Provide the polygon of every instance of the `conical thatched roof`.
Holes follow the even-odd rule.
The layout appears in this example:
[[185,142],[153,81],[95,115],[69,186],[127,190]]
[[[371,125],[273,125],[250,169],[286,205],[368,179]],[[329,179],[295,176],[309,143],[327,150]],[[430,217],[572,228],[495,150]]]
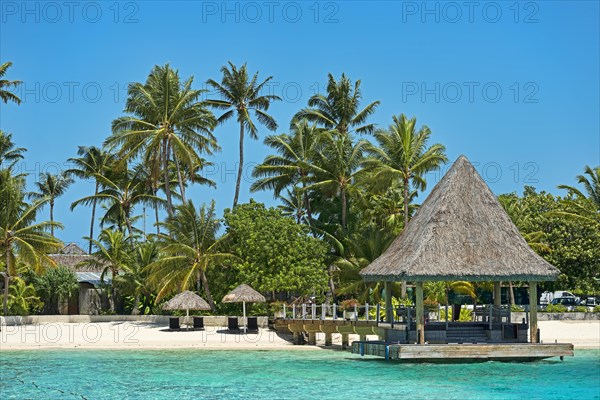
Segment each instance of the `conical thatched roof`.
[[254,303],[257,302],[264,302],[266,301],[265,297],[246,284],[241,284],[233,290],[224,296],[222,300],[223,303],[248,302]]
[[361,271],[363,278],[369,281],[425,281],[458,280],[476,281],[521,280],[542,281],[553,280],[559,275],[559,270],[547,262],[530,248],[489,188],[466,157],[460,156],[448,172],[430,193],[406,228],[382,255]]
[[210,305],[201,297],[194,293],[190,291],[185,291],[173,297],[173,298],[163,304],[163,310],[211,310]]

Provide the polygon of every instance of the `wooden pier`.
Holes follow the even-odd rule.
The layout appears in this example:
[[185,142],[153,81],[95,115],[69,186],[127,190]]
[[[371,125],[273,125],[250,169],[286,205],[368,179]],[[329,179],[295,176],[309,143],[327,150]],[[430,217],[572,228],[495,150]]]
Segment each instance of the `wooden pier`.
[[573,356],[573,345],[568,343],[555,343],[551,344],[539,343],[459,344],[396,344],[379,341],[353,341],[351,349],[352,353],[364,356],[375,356],[402,362],[432,362],[441,363],[499,361],[534,361],[554,357]]

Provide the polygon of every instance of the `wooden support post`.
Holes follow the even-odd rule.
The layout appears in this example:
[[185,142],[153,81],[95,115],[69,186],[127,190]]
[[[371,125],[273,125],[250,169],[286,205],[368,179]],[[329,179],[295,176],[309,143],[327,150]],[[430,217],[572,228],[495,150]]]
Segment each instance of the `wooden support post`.
[[294,319],[295,321],[296,317],[296,306],[294,303],[292,306],[292,319]]
[[314,320],[316,319],[316,303],[313,303],[312,306],[311,312],[312,311],[311,319]]
[[316,345],[316,331],[310,330],[312,331],[308,331],[308,344],[311,345]]
[[346,349],[348,347],[349,339],[349,334],[345,333],[342,333],[342,349]]
[[336,320],[337,318],[337,307],[335,303],[333,305],[333,319]]
[[537,282],[533,281],[529,283],[530,315],[530,338],[531,343],[539,343],[538,331],[537,310]]
[[326,318],[326,308],[325,304],[322,304],[321,307],[321,320],[325,320]]
[[306,319],[306,303],[303,303],[302,306],[302,318],[303,320]]
[[385,283],[384,281],[384,288],[386,296],[385,299],[385,319],[387,323],[391,323],[392,321],[392,317],[393,313],[392,312],[391,291],[391,287],[390,282],[386,281]]
[[494,318],[494,322],[501,322],[501,283],[499,280],[498,282],[494,282],[493,295],[493,299],[494,313],[493,311]]
[[366,321],[369,321],[369,305],[367,302],[365,305],[365,317]]
[[424,323],[424,318],[423,295],[423,282],[419,280],[416,284],[416,327],[418,335],[417,340],[417,344],[425,344]]
[[326,332],[325,335],[325,346],[331,346],[332,344],[332,333],[330,332]]

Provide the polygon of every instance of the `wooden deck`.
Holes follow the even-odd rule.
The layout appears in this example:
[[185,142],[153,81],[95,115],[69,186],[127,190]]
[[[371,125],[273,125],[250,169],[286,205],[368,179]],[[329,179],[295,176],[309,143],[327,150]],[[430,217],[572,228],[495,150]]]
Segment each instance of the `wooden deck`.
[[353,341],[352,346],[352,353],[356,354],[382,357],[386,359],[407,362],[445,362],[449,363],[458,362],[507,361],[532,361],[555,357],[573,356],[573,345],[568,343],[539,344],[533,343],[465,344],[428,344],[424,345],[408,344],[395,344],[378,341]]

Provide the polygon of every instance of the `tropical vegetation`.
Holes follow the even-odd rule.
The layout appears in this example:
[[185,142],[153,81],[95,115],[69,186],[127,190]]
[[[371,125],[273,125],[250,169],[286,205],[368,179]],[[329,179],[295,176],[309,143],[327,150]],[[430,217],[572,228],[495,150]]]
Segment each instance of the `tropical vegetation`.
[[[362,280],[359,271],[382,254],[418,210],[418,197],[428,186],[427,175],[442,168],[448,160],[445,148],[427,126],[402,113],[392,116],[389,127],[377,127],[372,118],[381,102],[372,99],[364,101],[359,80],[328,75],[325,91],[315,95],[287,121],[283,130],[270,112],[280,98],[267,91],[273,76],[261,78],[244,64],[237,66],[230,62],[221,68],[221,77],[205,80],[211,92],[198,87],[194,76],[184,77],[169,64],[153,67],[144,81],[129,84],[122,114],[112,121],[112,130],[99,147],[82,144],[68,161],[71,167],[57,174],[41,173],[32,192],[17,167],[27,150],[17,146],[18,137],[0,130],[0,268],[3,274],[3,314],[55,313],[77,293],[78,283],[74,270],[79,267],[99,272],[108,300],[104,312],[143,314],[159,312],[161,304],[180,291],[193,290],[209,301],[212,314],[227,311],[231,306],[215,301],[241,283],[249,284],[275,303],[298,301],[337,302],[352,308],[354,304],[382,304],[388,295],[395,305],[411,304],[412,291],[399,283],[387,286]],[[525,187],[522,194],[511,193],[498,196],[501,203],[532,249],[562,271],[558,281],[542,284],[542,290],[569,289],[592,294],[600,291],[600,167],[585,166],[573,182],[559,186],[560,196]],[[89,231],[82,232],[89,256],[80,266],[62,266],[55,255],[64,246],[53,210],[69,190],[84,181],[92,184],[84,196],[71,203],[71,209],[90,206]],[[204,176],[222,142],[232,137],[227,121],[234,117],[239,138],[239,161],[232,205],[220,216],[215,201],[192,199],[189,188],[223,187]],[[426,304],[431,308],[450,303],[452,294],[480,303],[491,290],[489,283],[456,282],[427,282],[425,286]],[[263,138],[266,157],[251,170],[254,180],[247,193],[242,183],[246,136],[258,140],[263,127],[272,133]],[[17,104],[21,102],[12,91],[20,81],[0,80],[0,100]],[[270,191],[278,205],[272,208],[249,198],[248,192]],[[146,230],[146,209],[152,210],[151,228]],[[0,65],[1,79],[12,64]],[[511,302],[513,289],[521,282],[509,282]]]

